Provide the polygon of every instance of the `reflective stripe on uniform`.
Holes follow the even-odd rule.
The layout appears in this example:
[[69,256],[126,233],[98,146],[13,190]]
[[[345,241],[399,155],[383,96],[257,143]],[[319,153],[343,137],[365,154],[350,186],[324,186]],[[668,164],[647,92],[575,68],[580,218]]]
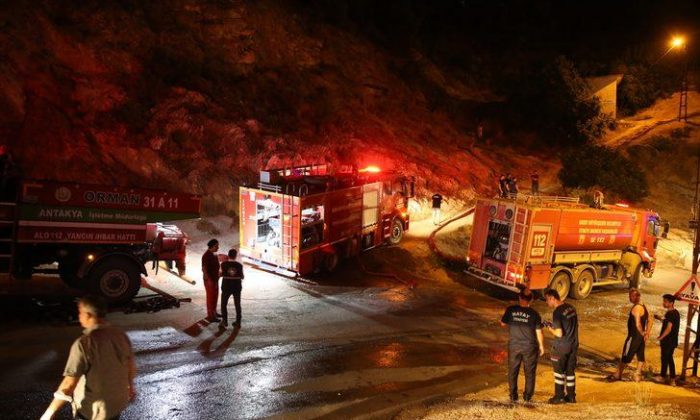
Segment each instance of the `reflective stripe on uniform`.
[[565,385],[565,382],[561,380],[557,379],[554,380],[555,384],[561,385]]
[[554,372],[555,379],[556,378],[565,379],[565,375],[563,374],[559,374],[561,373]]

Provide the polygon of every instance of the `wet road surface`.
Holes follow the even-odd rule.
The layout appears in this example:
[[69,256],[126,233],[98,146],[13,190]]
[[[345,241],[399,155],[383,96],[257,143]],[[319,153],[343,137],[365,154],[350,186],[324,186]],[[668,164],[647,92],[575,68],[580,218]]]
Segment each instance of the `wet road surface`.
[[[368,279],[360,286],[343,286],[293,280],[248,268],[243,293],[243,327],[222,330],[202,320],[205,310],[202,284],[191,286],[162,271],[154,280],[154,285],[175,295],[192,297],[192,303],[154,313],[111,313],[108,319],[128,332],[137,355],[137,400],[122,414],[125,419],[257,418],[265,417],[308,418],[387,417],[409,404],[442,399],[494,385],[504,380],[507,335],[496,323],[511,295],[489,289],[473,290],[474,282],[455,272],[453,285],[420,285],[415,289],[384,279]],[[0,334],[0,399],[5,418],[39,418],[60,380],[70,343],[80,334],[67,291],[64,299],[40,307],[28,300],[3,298],[3,318],[8,321]],[[626,293],[617,287],[597,291],[586,301],[576,302],[584,327],[596,334],[624,329],[622,315],[627,308]],[[612,338],[609,343],[597,347],[590,357],[610,358],[622,343]],[[653,295],[668,291],[666,286],[651,286]],[[544,314],[550,313],[540,301],[534,306]]]

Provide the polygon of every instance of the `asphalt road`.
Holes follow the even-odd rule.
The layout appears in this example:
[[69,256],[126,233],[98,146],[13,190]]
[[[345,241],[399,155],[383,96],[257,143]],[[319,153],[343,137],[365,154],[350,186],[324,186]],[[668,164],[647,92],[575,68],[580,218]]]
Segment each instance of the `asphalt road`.
[[[495,385],[504,380],[507,335],[496,323],[512,295],[489,288],[474,289],[475,282],[454,271],[452,284],[420,284],[414,290],[401,283],[367,276],[359,286],[337,285],[331,280],[299,281],[248,268],[243,293],[243,327],[220,330],[217,325],[204,322],[204,292],[200,282],[194,287],[161,270],[151,285],[179,297],[191,297],[193,302],[154,313],[125,313],[115,310],[107,319],[127,331],[137,352],[137,399],[122,416],[126,419],[260,418],[265,417],[306,418],[334,418],[365,417],[384,418],[416,402],[436,401]],[[40,305],[25,298],[2,298],[4,327],[0,333],[0,404],[4,418],[39,418],[59,382],[70,344],[81,332],[73,317],[70,290],[61,287],[57,279],[46,278],[35,281],[35,287],[60,291],[61,300],[47,299]],[[627,295],[621,288],[607,288],[576,304],[582,320],[582,334],[592,337],[608,334],[606,339],[583,339],[583,358],[606,363],[622,345]],[[649,288],[649,294],[661,294],[687,278],[687,272],[672,270],[661,274]],[[535,306],[547,317],[551,312],[539,301]],[[66,409],[58,418],[70,418]],[[141,295],[153,293],[145,288]]]

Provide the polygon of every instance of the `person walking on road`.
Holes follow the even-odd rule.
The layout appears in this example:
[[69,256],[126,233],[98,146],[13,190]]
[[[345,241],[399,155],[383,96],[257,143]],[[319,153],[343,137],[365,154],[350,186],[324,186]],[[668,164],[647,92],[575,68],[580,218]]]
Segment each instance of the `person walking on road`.
[[663,294],[663,306],[666,310],[665,316],[654,315],[656,319],[662,321],[662,324],[658,340],[661,346],[661,364],[660,379],[665,383],[671,385],[675,385],[676,372],[673,356],[674,351],[678,345],[678,341],[680,322],[680,313],[674,308],[675,296],[670,294]]
[[80,324],[84,329],[82,336],[76,340],[71,347],[63,375],[64,377],[57,390],[51,403],[42,416],[41,420],[51,420],[64,404],[72,403],[74,417],[78,419],[101,420],[118,419],[121,413],[135,397],[134,379],[136,371],[132,346],[128,336],[121,330],[110,325],[106,320],[107,306],[102,298],[94,296],[84,296],[78,302],[78,317]]
[[525,377],[525,387],[523,395],[524,402],[528,402],[532,399],[534,392],[538,357],[544,355],[544,347],[541,318],[538,312],[530,307],[534,295],[528,290],[522,290],[518,297],[518,305],[509,306],[505,311],[500,321],[502,327],[509,327],[508,362],[508,378],[511,402],[517,402],[518,396],[517,384],[521,364],[522,364]]
[[642,372],[645,362],[645,344],[650,335],[653,319],[650,319],[648,311],[646,307],[641,301],[641,293],[635,288],[629,289],[629,299],[632,304],[627,323],[628,334],[625,340],[621,359],[616,373],[608,377],[609,380],[622,380],[622,374],[626,365],[630,363],[636,355],[638,363],[634,379],[638,383],[642,378]]
[[220,274],[220,264],[216,253],[219,249],[219,243],[217,239],[211,239],[207,244],[208,248],[202,257],[202,263],[203,279],[206,295],[207,316],[206,320],[211,323],[215,322],[219,320],[216,310],[218,299],[218,281]]
[[441,205],[443,198],[442,194],[436,193],[432,196],[433,225],[438,225],[440,222],[440,213]]
[[539,195],[539,175],[537,170],[535,170],[531,175],[531,194],[534,195]]
[[547,323],[547,328],[554,337],[552,344],[551,359],[553,367],[555,390],[554,396],[548,401],[552,404],[571,403],[576,403],[576,380],[575,371],[577,364],[577,353],[579,345],[578,332],[578,320],[576,310],[571,304],[564,303],[556,290],[550,289],[545,292],[546,303],[549,307],[554,309],[551,323]]
[[241,303],[242,281],[244,278],[243,266],[240,262],[236,261],[237,253],[237,249],[230,249],[228,253],[228,260],[221,264],[222,279],[221,286],[221,308],[222,320],[219,327],[226,328],[228,325],[228,312],[227,307],[229,298],[233,296],[236,313],[236,321],[232,325],[240,327],[241,321]]

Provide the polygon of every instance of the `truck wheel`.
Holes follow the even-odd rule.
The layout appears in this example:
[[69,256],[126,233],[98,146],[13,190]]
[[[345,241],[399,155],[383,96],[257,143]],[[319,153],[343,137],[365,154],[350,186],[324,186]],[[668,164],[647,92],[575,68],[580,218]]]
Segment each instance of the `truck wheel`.
[[641,264],[638,264],[632,276],[629,280],[629,287],[632,288],[639,288],[640,284],[641,274],[642,270],[642,266],[643,264],[639,263]]
[[89,273],[89,283],[91,291],[104,297],[110,303],[123,303],[132,299],[137,293],[140,287],[141,281],[141,274],[139,269],[135,263],[125,258],[109,258],[101,262]]
[[549,288],[557,291],[559,295],[562,300],[568,295],[570,289],[571,283],[569,274],[564,271],[559,271],[553,278],[550,283]]
[[391,229],[390,234],[389,241],[392,245],[396,245],[402,240],[404,233],[404,229],[403,224],[398,218],[394,218],[391,225]]
[[594,278],[593,273],[589,270],[584,270],[579,276],[577,282],[573,284],[569,293],[569,296],[575,299],[579,300],[584,299],[589,295],[591,291],[593,286]]
[[337,253],[333,250],[332,250],[324,254],[323,261],[323,268],[324,272],[329,273],[333,272],[336,268],[338,264],[339,260]]

